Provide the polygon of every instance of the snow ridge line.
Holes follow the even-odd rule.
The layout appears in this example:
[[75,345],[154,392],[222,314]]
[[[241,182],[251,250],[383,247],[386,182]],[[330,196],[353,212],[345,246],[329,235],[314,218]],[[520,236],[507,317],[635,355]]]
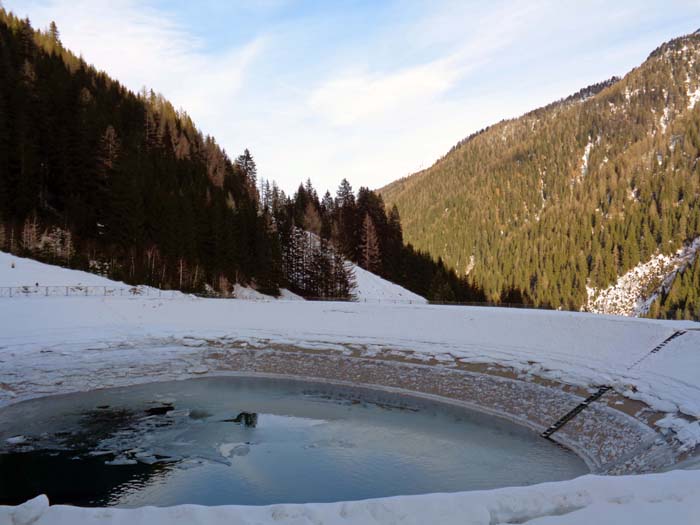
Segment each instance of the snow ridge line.
[[[606,393],[612,389],[612,386],[604,385],[598,388],[598,391],[588,397],[582,402],[564,415],[544,431],[540,435],[546,439],[550,439],[550,436],[556,432],[589,406],[593,402],[598,400]],[[640,358],[627,368],[628,371],[638,365],[650,356],[658,352],[662,349],[670,342],[676,338],[686,333],[686,330],[677,330],[670,336],[660,343],[649,352]]]
[[644,355],[627,368],[628,371],[635,367],[652,355],[658,352],[670,342],[676,338],[686,333],[686,330],[677,330],[670,336],[663,341],[655,347],[648,353]]

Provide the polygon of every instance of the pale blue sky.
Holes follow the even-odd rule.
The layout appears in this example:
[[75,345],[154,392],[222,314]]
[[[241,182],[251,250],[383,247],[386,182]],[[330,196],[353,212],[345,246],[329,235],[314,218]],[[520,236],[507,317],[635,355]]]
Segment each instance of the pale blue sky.
[[161,93],[188,112],[203,131],[214,136],[233,157],[248,146],[256,158],[261,176],[276,180],[286,190],[294,189],[301,180],[311,177],[318,189],[335,188],[342,177],[348,177],[355,188],[364,185],[374,188],[428,166],[465,135],[504,118],[513,117],[613,75],[621,75],[642,62],[662,41],[700,29],[700,1],[598,1],[580,2],[551,0],[474,2],[470,1],[345,1],[261,0],[257,1],[5,0],[5,7],[31,20],[35,27],[46,27],[52,19],[57,22],[64,44],[135,91],[144,85]]

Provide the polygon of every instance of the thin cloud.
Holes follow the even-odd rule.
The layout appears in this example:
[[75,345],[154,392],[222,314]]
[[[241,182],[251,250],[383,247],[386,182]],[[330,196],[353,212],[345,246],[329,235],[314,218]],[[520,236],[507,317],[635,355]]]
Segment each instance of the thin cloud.
[[452,87],[460,74],[460,70],[445,60],[439,60],[429,64],[405,69],[388,75],[370,74],[365,72],[344,74],[337,78],[328,80],[313,91],[309,99],[310,108],[335,125],[351,125],[367,117],[383,116],[390,112],[400,110],[406,106],[420,101],[425,102]]
[[56,21],[66,46],[134,91],[146,87],[162,93],[177,107],[182,107],[198,118],[198,124],[211,134],[218,125],[210,118],[223,107],[230,107],[241,87],[247,71],[264,50],[266,38],[262,34],[241,47],[221,50],[213,53],[205,51],[205,41],[191,33],[167,13],[130,0],[103,2],[91,0],[52,0],[26,3],[24,8],[35,26],[46,27],[51,20]]

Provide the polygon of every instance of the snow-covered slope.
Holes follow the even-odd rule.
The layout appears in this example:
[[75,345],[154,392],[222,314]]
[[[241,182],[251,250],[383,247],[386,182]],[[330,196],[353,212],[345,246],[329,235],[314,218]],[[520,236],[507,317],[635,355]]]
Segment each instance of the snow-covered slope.
[[114,281],[92,273],[68,269],[58,266],[42,263],[32,259],[19,257],[0,251],[0,286],[92,286],[129,287],[125,283]]
[[[156,288],[142,285],[133,286],[92,273],[69,269],[63,267],[42,263],[32,259],[20,257],[0,251],[0,287],[21,287],[25,289],[13,292],[25,295],[43,295],[45,287],[71,288],[67,294],[104,295],[103,287],[110,291],[127,289],[134,295],[158,296],[160,291]],[[279,298],[263,294],[249,287],[235,284],[233,290],[233,297],[246,300],[272,300],[276,299],[291,300],[302,300],[301,297],[285,289],[281,289]],[[185,296],[181,292],[168,290],[166,296],[174,297]],[[63,295],[63,290],[50,290],[50,295]],[[91,287],[99,287],[99,289],[88,289]]]
[[[131,289],[142,295],[159,291],[155,288],[144,286],[135,287],[94,274],[42,263],[31,259],[19,257],[0,251],[0,287],[27,287],[30,294],[37,285],[41,288],[48,286],[67,287],[107,287],[111,289]],[[426,299],[400,286],[390,282],[353,264],[348,262],[355,272],[357,286],[353,293],[356,299],[361,302],[384,302],[427,303]],[[233,296],[238,299],[259,301],[274,300],[274,297],[260,293],[252,288],[236,284],[233,288]],[[286,289],[281,289],[278,299],[299,301],[304,299]],[[168,291],[168,295],[178,295],[179,292]],[[101,292],[90,295],[99,295]]]
[[357,286],[353,293],[357,300],[363,302],[392,302],[417,303],[421,304],[428,303],[426,299],[398,285],[384,279],[352,263],[347,263],[353,268]]
[[661,291],[670,286],[677,272],[693,262],[700,248],[700,238],[696,238],[692,243],[680,249],[674,254],[670,256],[658,254],[645,263],[641,263],[620,277],[616,283],[603,290],[588,287],[588,301],[583,310],[591,312],[617,315],[638,316],[647,313],[651,305]]

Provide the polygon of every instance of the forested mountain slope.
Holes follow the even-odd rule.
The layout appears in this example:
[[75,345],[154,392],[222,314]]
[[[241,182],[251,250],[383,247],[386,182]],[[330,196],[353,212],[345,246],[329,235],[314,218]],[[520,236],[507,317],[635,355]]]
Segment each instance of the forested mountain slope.
[[233,282],[255,281],[259,287],[275,293],[281,280],[281,261],[275,237],[258,208],[254,163],[247,153],[233,163],[212,137],[204,137],[184,112],[176,110],[164,99],[152,92],[133,93],[63,48],[55,24],[47,31],[35,31],[27,20],[18,19],[0,8],[0,249],[97,272],[132,283],[146,283],[165,288],[199,290],[207,283],[226,291]]
[[[587,286],[604,289],[629,269],[659,253],[671,254],[700,235],[700,80],[700,32],[663,44],[640,66],[621,78],[590,87],[573,96],[512,120],[503,121],[465,139],[430,168],[386,186],[379,191],[389,206],[396,204],[402,216],[405,240],[437,257],[483,290],[491,301],[521,295],[526,303],[578,309],[587,302]],[[700,305],[683,302],[684,316],[699,317]]]

